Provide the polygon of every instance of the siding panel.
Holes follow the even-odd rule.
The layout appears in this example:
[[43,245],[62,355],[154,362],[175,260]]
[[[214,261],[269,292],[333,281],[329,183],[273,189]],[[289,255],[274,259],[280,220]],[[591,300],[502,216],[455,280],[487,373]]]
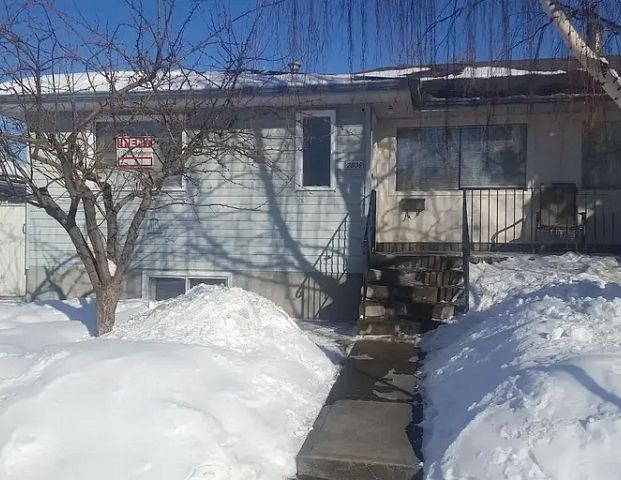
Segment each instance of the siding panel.
[[[332,191],[302,191],[295,187],[295,142],[292,136],[294,112],[266,116],[264,120],[256,119],[262,139],[264,164],[258,164],[242,159],[231,159],[223,169],[201,176],[196,182],[189,182],[187,195],[172,194],[159,200],[159,207],[148,215],[145,232],[140,240],[134,266],[141,269],[244,270],[248,269],[333,272],[362,272],[362,240],[364,225],[363,197],[366,173],[364,169],[351,170],[344,167],[348,161],[364,161],[364,113],[360,107],[337,108],[336,169],[336,188]],[[77,263],[71,241],[59,225],[42,211],[29,207],[28,232],[30,266],[52,268],[61,263],[68,265]]]

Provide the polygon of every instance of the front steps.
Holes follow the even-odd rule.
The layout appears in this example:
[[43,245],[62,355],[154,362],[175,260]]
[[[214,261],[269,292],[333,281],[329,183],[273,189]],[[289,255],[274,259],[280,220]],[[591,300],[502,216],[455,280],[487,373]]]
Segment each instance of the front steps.
[[401,252],[397,254],[383,253],[375,253],[371,255],[367,281],[366,296],[361,303],[360,319],[358,323],[359,333],[363,335],[415,335],[433,328],[438,320],[447,320],[465,306],[463,259],[459,252],[437,253],[407,253]]

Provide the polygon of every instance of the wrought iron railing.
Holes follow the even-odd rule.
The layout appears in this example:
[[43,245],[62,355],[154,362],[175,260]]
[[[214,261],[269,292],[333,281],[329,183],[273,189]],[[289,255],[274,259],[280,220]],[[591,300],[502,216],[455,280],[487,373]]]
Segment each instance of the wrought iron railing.
[[545,190],[549,185],[526,189],[517,188],[495,189],[467,189],[468,216],[472,249],[476,251],[554,251],[575,250],[589,252],[621,252],[621,191],[607,190],[576,190],[575,201],[556,208],[566,208],[566,212],[556,211],[557,216],[562,213],[566,220],[557,224],[555,228],[551,228],[550,214],[546,207]]
[[370,267],[372,254],[374,254],[376,250],[376,225],[377,203],[377,195],[375,190],[372,190],[369,197],[369,206],[366,221],[363,242],[363,253],[366,262],[363,276],[363,280],[362,303],[361,301],[362,311],[361,315],[364,320],[366,317],[366,302],[368,286],[368,274]]
[[470,235],[468,217],[467,190],[463,190],[462,209],[462,250],[463,286],[464,289],[463,294],[464,303],[462,312],[467,313],[469,309],[470,283],[469,267],[470,263],[471,249]]

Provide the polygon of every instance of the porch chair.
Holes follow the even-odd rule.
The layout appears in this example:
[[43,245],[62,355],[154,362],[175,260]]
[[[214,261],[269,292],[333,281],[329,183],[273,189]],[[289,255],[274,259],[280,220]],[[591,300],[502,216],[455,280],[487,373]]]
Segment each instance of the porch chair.
[[578,212],[577,203],[577,188],[575,183],[550,183],[548,184],[540,184],[538,191],[538,208],[536,216],[536,241],[540,250],[544,245],[551,246],[556,246],[573,244],[575,251],[584,245],[585,212]]

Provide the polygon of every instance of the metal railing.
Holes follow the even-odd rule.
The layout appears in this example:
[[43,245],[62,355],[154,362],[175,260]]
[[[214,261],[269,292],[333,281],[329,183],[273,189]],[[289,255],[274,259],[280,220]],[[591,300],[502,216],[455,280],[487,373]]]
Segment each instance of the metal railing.
[[463,190],[462,219],[462,261],[464,288],[463,297],[464,295],[464,303],[463,312],[467,313],[469,309],[469,300],[470,288],[469,269],[471,250],[470,235],[468,217],[467,190]]
[[363,253],[365,257],[366,263],[363,273],[362,309],[362,318],[366,320],[366,303],[368,284],[368,276],[371,260],[371,256],[376,250],[376,224],[377,202],[377,195],[375,190],[372,190],[369,197],[369,207],[366,219],[365,229],[363,241]]
[[567,205],[566,217],[572,219],[555,229],[545,228],[547,222],[544,193],[541,186],[529,189],[517,188],[493,189],[466,189],[471,246],[474,251],[506,251],[573,250],[604,253],[621,251],[621,191],[605,190],[576,190],[574,205]]

